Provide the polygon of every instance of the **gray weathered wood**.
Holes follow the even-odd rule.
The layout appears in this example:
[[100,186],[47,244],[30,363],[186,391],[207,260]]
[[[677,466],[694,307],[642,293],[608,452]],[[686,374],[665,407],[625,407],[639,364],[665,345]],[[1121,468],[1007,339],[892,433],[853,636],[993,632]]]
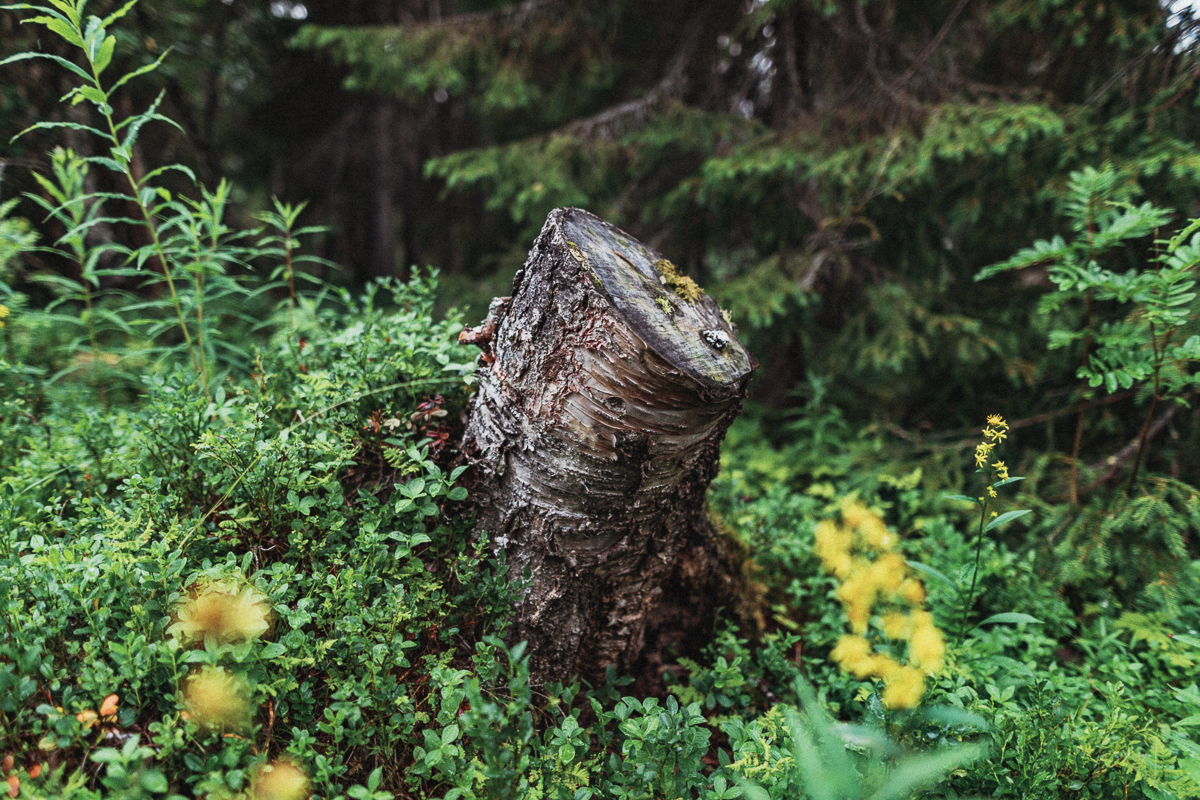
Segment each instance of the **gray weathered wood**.
[[531,576],[518,607],[513,639],[528,640],[536,680],[562,680],[574,671],[595,677],[610,663],[626,671],[671,640],[704,633],[718,603],[738,593],[739,568],[727,545],[714,534],[705,510],[705,491],[716,472],[720,440],[740,407],[754,363],[713,300],[673,274],[671,265],[631,236],[583,210],[553,210],[515,282],[512,297],[494,301],[487,321],[462,336],[484,348],[476,395],[463,442],[470,461],[469,488],[480,512],[480,527],[506,556],[514,577]]

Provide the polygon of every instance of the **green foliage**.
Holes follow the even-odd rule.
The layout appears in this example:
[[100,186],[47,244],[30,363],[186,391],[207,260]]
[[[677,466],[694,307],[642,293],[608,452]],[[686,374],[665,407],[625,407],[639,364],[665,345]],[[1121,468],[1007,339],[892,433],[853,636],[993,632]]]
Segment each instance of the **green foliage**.
[[[1164,248],[1154,259],[1158,268],[1120,272],[1100,266],[1120,245],[1152,235],[1171,218],[1172,213],[1146,202],[1136,207],[1127,200],[1131,187],[1119,185],[1119,174],[1110,165],[1099,171],[1089,168],[1073,173],[1062,202],[1063,212],[1076,236],[1069,244],[1061,237],[1037,242],[1006,261],[981,271],[979,280],[1007,270],[1043,267],[1057,290],[1043,298],[1038,311],[1054,319],[1071,318],[1063,312],[1070,303],[1086,302],[1089,314],[1084,328],[1052,327],[1049,336],[1050,348],[1063,348],[1086,342],[1079,374],[1091,388],[1102,386],[1110,393],[1152,381],[1156,398],[1177,397],[1196,382],[1192,366],[1200,357],[1200,337],[1192,332],[1196,315],[1193,271],[1200,260],[1200,236],[1191,236],[1200,225],[1195,222],[1159,244]],[[1092,321],[1093,303],[1132,304],[1122,316],[1096,323]]]
[[[234,226],[230,185],[202,186],[178,166],[135,174],[128,150],[157,107],[118,120],[113,96],[134,73],[109,82],[120,14],[85,18],[82,3],[51,0],[35,21],[78,47],[88,68],[41,51],[79,80],[66,98],[94,111],[106,156],[55,150],[33,197],[60,231],[45,248],[0,205],[0,442],[0,608],[0,746],[25,797],[262,797],[265,768],[303,770],[299,794],[333,798],[750,798],[1053,797],[1200,798],[1197,565],[1200,501],[1186,480],[1150,476],[1129,497],[1096,493],[1077,506],[1046,498],[1043,461],[1031,458],[1016,503],[989,493],[1014,483],[985,450],[983,497],[945,495],[969,490],[973,440],[924,442],[897,426],[853,422],[854,394],[903,402],[908,374],[940,358],[966,376],[992,362],[1006,385],[1025,387],[1039,368],[969,309],[926,302],[955,281],[942,275],[863,289],[870,312],[831,331],[812,326],[800,336],[815,353],[790,413],[754,408],[730,430],[711,500],[713,515],[752,558],[745,574],[765,599],[766,632],[751,642],[725,620],[704,654],[664,665],[664,696],[624,696],[631,679],[610,673],[602,686],[532,686],[525,646],[503,641],[521,582],[473,525],[452,443],[472,385],[473,353],[456,343],[460,317],[436,318],[433,275],[370,285],[360,298],[315,282],[306,270],[325,263],[300,251],[302,206],[276,202],[255,231]],[[555,196],[600,197],[617,185],[598,163],[654,183],[663,157],[682,168],[654,189],[650,216],[698,208],[715,220],[737,203],[773,201],[813,178],[835,213],[818,226],[786,205],[796,235],[758,228],[740,251],[702,242],[734,313],[763,330],[824,312],[810,291],[821,271],[855,265],[814,227],[871,240],[879,218],[904,219],[907,200],[979,179],[1036,190],[997,218],[1014,219],[1056,194],[1013,166],[1053,147],[1078,147],[1086,125],[1039,104],[946,105],[916,132],[895,131],[856,148],[772,134],[751,120],[684,109],[594,147],[568,135],[447,157],[430,168],[452,182],[493,186],[531,224]],[[1062,203],[1072,237],[1046,240],[992,271],[1043,265],[1057,289],[1043,305],[1068,323],[1079,304],[1113,304],[1089,329],[1063,324],[1051,342],[1064,348],[1092,338],[1079,375],[1094,386],[1152,384],[1153,399],[1186,401],[1193,382],[1193,270],[1200,257],[1194,224],[1160,242],[1151,268],[1121,272],[1134,246],[1169,220],[1155,205],[1132,206],[1132,176],[1187,167],[1187,150],[1164,148],[1113,169],[1075,172]],[[851,498],[870,506],[901,536],[904,555],[926,580],[929,608],[943,629],[962,627],[923,709],[888,710],[877,683],[840,673],[827,656],[847,626],[837,587],[813,553],[814,528]],[[546,96],[523,44],[507,77],[494,71],[504,52],[450,29],[399,33],[384,83],[403,75],[413,93],[489,81],[487,108],[521,109]],[[31,252],[72,266],[34,276],[42,300],[17,295],[4,268]],[[950,205],[955,226],[984,219],[978,196],[963,192]],[[126,248],[101,235],[107,223],[139,227],[150,243]],[[896,385],[844,387],[845,376],[896,375]],[[223,711],[196,694],[205,681],[228,688]],[[102,171],[126,188],[95,192],[88,178]],[[1132,25],[1111,40],[1122,48],[1146,34]],[[420,71],[435,55],[458,72]],[[546,118],[567,118],[572,107],[560,97]],[[352,40],[310,31],[314,46]],[[169,171],[187,178],[182,191],[159,180]],[[598,91],[616,78],[601,70],[588,85]],[[671,269],[683,296],[695,285]]]

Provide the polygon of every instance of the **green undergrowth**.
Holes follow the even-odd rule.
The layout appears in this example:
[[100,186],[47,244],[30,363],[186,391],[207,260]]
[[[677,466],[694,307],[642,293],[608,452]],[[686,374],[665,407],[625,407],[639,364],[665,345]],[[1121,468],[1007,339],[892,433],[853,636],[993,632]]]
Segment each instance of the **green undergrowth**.
[[[849,430],[835,408],[813,403],[800,424],[804,436],[780,436],[771,413],[752,407],[729,431],[711,501],[723,520],[739,533],[755,562],[780,637],[796,643],[787,664],[799,661],[836,717],[872,724],[914,747],[961,739],[962,726],[937,722],[946,708],[961,709],[986,719],[990,756],[951,773],[928,797],[1194,797],[1200,795],[1200,747],[1196,743],[1196,678],[1200,671],[1200,566],[1194,547],[1197,533],[1193,488],[1162,476],[1146,478],[1133,498],[1116,491],[1075,507],[1042,499],[1034,481],[1019,496],[999,499],[998,512],[1030,505],[1034,512],[983,537],[977,591],[969,612],[970,629],[960,646],[948,648],[947,663],[922,702],[923,711],[894,712],[882,706],[878,685],[839,672],[827,655],[847,629],[834,578],[823,571],[813,549],[816,523],[835,514],[848,498],[867,502],[902,539],[905,558],[921,567],[934,616],[942,630],[954,630],[961,607],[961,588],[971,582],[974,566],[971,511],[945,494],[969,484],[970,449],[960,446],[958,463],[896,443],[886,430]],[[750,649],[729,636],[713,652],[748,653]],[[710,668],[704,673],[719,683],[721,671]]]

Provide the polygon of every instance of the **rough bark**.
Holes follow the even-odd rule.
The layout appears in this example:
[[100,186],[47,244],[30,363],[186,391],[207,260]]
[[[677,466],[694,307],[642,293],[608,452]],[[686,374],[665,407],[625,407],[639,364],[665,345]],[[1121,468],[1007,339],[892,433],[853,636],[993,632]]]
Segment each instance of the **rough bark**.
[[494,300],[486,323],[462,335],[484,349],[478,387],[464,439],[471,493],[481,511],[480,525],[497,552],[504,551],[515,579],[529,579],[518,605],[513,640],[528,640],[534,678],[539,682],[562,680],[575,673],[595,679],[611,664],[623,672],[652,669],[667,647],[708,638],[717,606],[734,600],[741,590],[740,565],[728,542],[715,534],[706,512],[704,492],[717,471],[720,440],[740,407],[752,369],[757,366],[713,301],[690,282],[673,277],[673,266],[631,236],[584,211],[569,208],[552,211],[513,287],[513,297]]

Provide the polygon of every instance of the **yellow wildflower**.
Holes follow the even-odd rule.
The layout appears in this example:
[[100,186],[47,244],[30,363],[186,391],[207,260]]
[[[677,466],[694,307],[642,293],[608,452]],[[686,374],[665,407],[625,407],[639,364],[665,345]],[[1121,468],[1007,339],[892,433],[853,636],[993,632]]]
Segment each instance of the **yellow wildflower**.
[[987,493],[988,497],[992,498],[996,498],[998,496],[996,490],[991,486],[987,486]]
[[872,569],[874,581],[879,591],[894,592],[898,591],[904,580],[907,570],[907,565],[902,555],[895,553],[886,553],[874,562]]
[[831,659],[840,664],[859,663],[873,655],[870,642],[864,637],[856,635],[843,635],[839,639],[837,644],[829,655]]
[[877,518],[863,503],[857,500],[842,501],[840,508],[843,521],[846,527],[853,531],[859,529],[864,525]]
[[994,444],[987,442],[982,442],[976,447],[975,456],[976,462],[978,467],[982,467],[986,465],[989,456],[991,451],[994,447]]
[[6,305],[0,304],[0,328],[4,327],[6,318],[9,316],[10,312],[9,308]]
[[219,667],[207,665],[186,680],[184,692],[184,703],[188,712],[202,726],[216,729],[241,728],[248,724],[250,715],[249,688],[244,678]]
[[[923,584],[911,575],[903,555],[892,551],[896,541],[883,521],[856,500],[841,507],[842,525],[826,520],[816,527],[814,548],[826,569],[836,574],[839,584],[836,593],[843,606],[852,634],[841,637],[829,656],[843,671],[860,679],[876,678],[884,681],[883,701],[889,708],[911,708],[919,702],[924,690],[924,673],[932,674],[941,668],[945,652],[944,640],[928,611],[919,608],[926,596]],[[908,665],[875,650],[866,635],[877,604],[888,604],[880,613],[880,624],[887,639],[908,642]],[[908,604],[910,611],[894,608],[894,604]],[[981,447],[986,454],[993,446],[985,442]]]
[[837,590],[837,594],[845,607],[845,611],[855,633],[865,633],[878,593],[878,586],[875,581],[874,569],[867,567],[854,570]]
[[995,469],[1000,480],[1008,480],[1009,476],[1008,468],[1004,461],[996,461],[991,465]]
[[231,643],[259,638],[270,629],[270,612],[266,597],[249,585],[238,589],[223,583],[215,583],[206,587],[179,607],[176,622],[170,627],[169,631],[186,641],[200,642],[210,636],[222,643]]
[[824,520],[816,527],[815,534],[814,551],[821,560],[824,567],[840,579],[844,579],[849,573],[852,567],[852,560],[850,554],[852,539],[850,533],[830,520]]
[[309,780],[304,771],[292,761],[282,760],[270,764],[262,765],[256,773],[251,785],[250,797],[254,800],[303,800],[309,796]]
[[900,640],[905,639],[909,629],[910,617],[897,611],[892,611],[884,615],[881,620],[884,633],[888,638],[895,640]]
[[870,547],[877,550],[888,550],[894,545],[894,538],[888,530],[886,525],[878,516],[870,515],[858,528],[864,542]]
[[986,420],[989,427],[1000,427],[1007,428],[1008,426],[1001,415],[989,415]]
[[913,631],[909,640],[909,660],[927,674],[932,675],[941,670],[945,654],[945,642],[941,630],[933,623],[932,616],[927,611],[913,612]]
[[906,709],[915,707],[919,703],[924,691],[924,675],[920,670],[910,667],[899,667],[884,677],[885,687],[881,699],[885,706],[892,709]]
[[902,599],[909,604],[915,606],[919,605],[925,601],[926,597],[926,591],[924,585],[918,580],[911,578],[906,578],[902,583],[897,592]]

